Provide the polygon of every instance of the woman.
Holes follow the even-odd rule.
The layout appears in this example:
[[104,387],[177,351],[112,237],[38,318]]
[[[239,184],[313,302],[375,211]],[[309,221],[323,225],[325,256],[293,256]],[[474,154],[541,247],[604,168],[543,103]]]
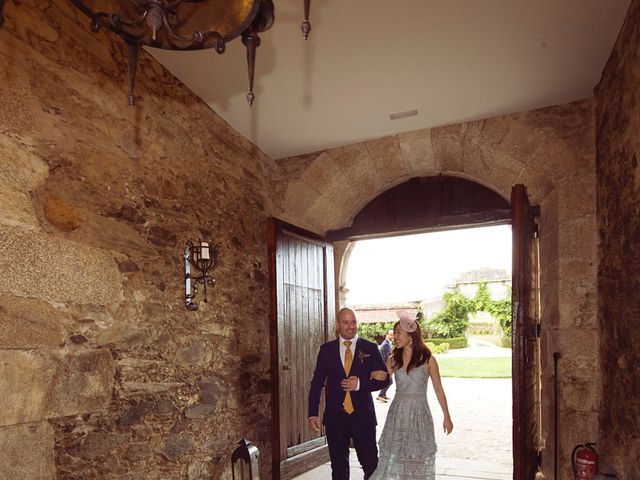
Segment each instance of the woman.
[[436,396],[444,414],[443,429],[447,434],[451,433],[453,426],[448,409],[447,401],[441,382],[438,365],[425,343],[419,326],[415,318],[408,311],[403,311],[394,327],[395,348],[387,363],[389,375],[395,374],[396,384],[396,394],[390,406],[379,444],[380,456],[378,466],[370,480],[401,480],[405,478],[431,480],[435,479],[435,456],[437,448],[435,441],[433,420],[427,400],[426,393],[429,378],[431,377]]

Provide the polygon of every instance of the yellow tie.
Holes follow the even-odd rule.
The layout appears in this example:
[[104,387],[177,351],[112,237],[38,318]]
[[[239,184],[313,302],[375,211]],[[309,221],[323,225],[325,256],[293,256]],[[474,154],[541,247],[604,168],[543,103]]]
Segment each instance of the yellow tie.
[[[348,378],[351,369],[353,359],[352,354],[350,347],[352,343],[351,341],[345,341],[344,344],[346,347],[344,362],[344,369]],[[344,411],[348,414],[352,414],[354,411],[354,409],[351,398],[350,393],[347,390],[343,404]]]

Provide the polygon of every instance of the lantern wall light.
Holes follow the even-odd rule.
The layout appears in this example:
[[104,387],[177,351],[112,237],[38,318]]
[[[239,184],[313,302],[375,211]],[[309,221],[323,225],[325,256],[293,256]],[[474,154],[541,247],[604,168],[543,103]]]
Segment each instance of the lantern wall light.
[[[251,106],[254,100],[253,83],[256,49],[262,43],[258,34],[270,29],[275,19],[273,0],[70,0],[73,5],[89,17],[91,28],[94,33],[104,28],[118,34],[128,44],[129,56],[129,86],[128,103],[133,106],[135,98],[134,90],[139,48],[144,45],[171,50],[194,50],[214,48],[218,54],[224,53],[226,43],[240,36],[247,52],[249,92],[246,99]],[[310,0],[303,0],[304,8],[304,21],[301,26],[303,37],[307,38],[311,29],[309,18]],[[3,11],[4,0],[0,0],[0,27],[3,23]]]
[[231,459],[232,461],[232,480],[259,480],[259,449],[244,437],[238,443],[239,446],[233,451]]
[[[210,272],[217,263],[217,248],[211,241],[202,241],[196,244],[189,242],[184,251],[185,297],[185,305],[187,309],[193,311],[198,309],[198,305],[193,302],[198,293],[198,283],[203,286],[204,297],[203,301],[207,304],[207,288],[215,284],[215,280],[211,277]],[[197,273],[194,277],[191,273],[193,267]]]

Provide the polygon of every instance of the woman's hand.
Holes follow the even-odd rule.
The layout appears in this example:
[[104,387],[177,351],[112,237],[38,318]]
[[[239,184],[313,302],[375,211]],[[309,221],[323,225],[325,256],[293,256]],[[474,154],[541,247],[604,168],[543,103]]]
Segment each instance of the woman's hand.
[[370,378],[375,380],[382,381],[386,380],[388,376],[388,373],[382,370],[377,370],[371,372]]
[[451,433],[453,429],[453,424],[449,416],[447,416],[444,418],[443,425],[443,429],[444,431],[447,435]]

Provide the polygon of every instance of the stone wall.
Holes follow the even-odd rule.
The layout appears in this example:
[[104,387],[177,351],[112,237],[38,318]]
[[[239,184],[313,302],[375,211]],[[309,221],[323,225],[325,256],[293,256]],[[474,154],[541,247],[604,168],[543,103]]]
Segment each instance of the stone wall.
[[[487,186],[509,200],[511,186],[520,182],[527,186],[532,203],[541,206],[540,231],[541,266],[543,414],[543,470],[548,475],[553,474],[553,352],[559,351],[563,356],[559,375],[561,448],[559,469],[564,480],[570,478],[570,455],[574,444],[598,440],[598,410],[601,393],[598,382],[593,382],[593,372],[599,369],[598,348],[596,287],[597,265],[596,259],[594,109],[592,100],[473,122],[402,134],[278,161],[279,169],[273,176],[274,208],[286,221],[320,232],[347,227],[362,207],[382,192],[412,177],[444,174],[461,176]],[[341,255],[349,250],[341,243],[336,250],[336,268],[346,268]],[[338,294],[344,287],[344,276],[339,271],[336,279]]]
[[603,463],[611,465],[626,479],[636,478],[640,469],[640,403],[640,349],[640,243],[640,168],[638,161],[640,150],[640,57],[638,49],[640,38],[640,1],[633,0],[626,20],[596,92],[597,104],[597,192],[598,224],[600,235],[600,265],[598,275],[599,319],[601,334],[601,368],[604,392],[600,419],[601,439],[599,447]]
[[[266,203],[263,178],[270,161],[147,55],[141,54],[135,108],[127,107],[127,70],[124,44],[112,34],[91,34],[87,19],[64,0],[9,0],[4,7],[6,22],[0,34],[0,314],[0,479],[181,479],[230,478],[230,454],[239,438],[247,437],[260,448],[263,479],[270,476],[270,397],[268,323],[266,283]],[[186,240],[210,239],[219,244],[220,264],[213,272],[217,282],[208,302],[195,313],[184,309],[182,253]]]

